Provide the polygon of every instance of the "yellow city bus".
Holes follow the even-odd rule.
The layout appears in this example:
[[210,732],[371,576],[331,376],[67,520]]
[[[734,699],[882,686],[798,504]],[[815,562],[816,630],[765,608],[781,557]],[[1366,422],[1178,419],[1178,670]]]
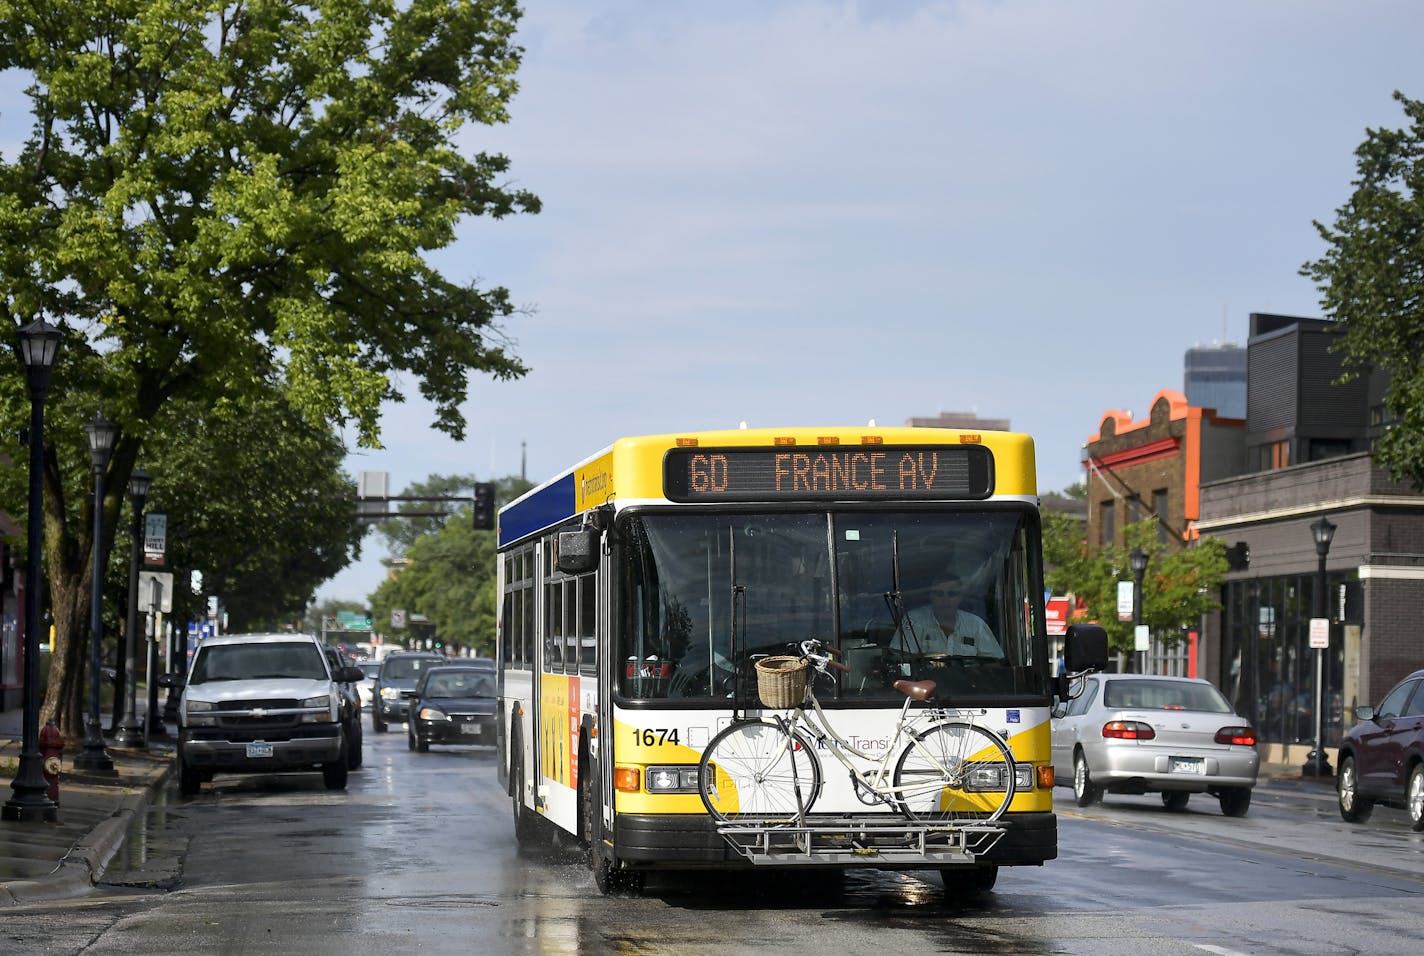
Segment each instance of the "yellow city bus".
[[[948,888],[977,892],[993,886],[1000,866],[1043,864],[1058,853],[1049,728],[1050,707],[1065,683],[1054,675],[1046,629],[1033,442],[1016,433],[873,426],[706,431],[622,438],[499,510],[500,777],[510,793],[519,844],[547,842],[554,828],[585,845],[599,890],[639,890],[647,872],[658,869],[857,866],[940,870]],[[898,817],[893,803],[872,801],[827,759],[814,808],[818,833],[839,838],[775,850],[718,826],[698,787],[702,748],[728,724],[763,714],[754,664],[810,638],[829,644],[843,663],[813,687],[835,729],[867,754],[890,745],[909,681],[936,683],[936,700],[914,707],[950,706],[999,733],[1012,750],[1012,795],[991,845],[935,844],[948,825],[900,820],[894,830],[912,838],[893,847],[847,837]],[[958,592],[948,648],[930,648],[920,605],[950,579]]]

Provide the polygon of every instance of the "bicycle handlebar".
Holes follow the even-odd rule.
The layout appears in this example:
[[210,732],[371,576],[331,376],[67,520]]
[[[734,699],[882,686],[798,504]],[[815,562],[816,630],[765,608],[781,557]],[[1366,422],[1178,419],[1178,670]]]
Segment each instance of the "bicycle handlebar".
[[840,654],[839,650],[824,644],[816,638],[800,642],[799,648],[801,655],[809,661],[819,670],[824,672],[827,667],[832,667],[843,672],[849,673],[851,669],[846,665],[833,659],[831,655]]

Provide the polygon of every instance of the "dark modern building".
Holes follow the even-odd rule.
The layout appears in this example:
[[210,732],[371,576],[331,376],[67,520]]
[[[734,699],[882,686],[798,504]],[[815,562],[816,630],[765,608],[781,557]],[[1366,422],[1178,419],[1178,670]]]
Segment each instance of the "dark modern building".
[[[1315,738],[1316,666],[1320,665],[1325,703],[1320,721],[1324,746],[1332,751],[1358,703],[1375,703],[1400,677],[1424,663],[1424,635],[1417,622],[1424,605],[1424,495],[1389,478],[1368,452],[1386,424],[1383,402],[1388,378],[1368,373],[1347,379],[1341,356],[1331,350],[1340,334],[1334,322],[1258,313],[1250,316],[1245,460],[1238,474],[1202,485],[1198,531],[1242,546],[1222,594],[1223,611],[1204,621],[1204,645],[1212,653],[1206,671],[1257,726],[1267,758],[1302,763]],[[1328,618],[1328,648],[1310,648],[1310,619]],[[1323,518],[1333,529],[1322,563],[1314,532]]]

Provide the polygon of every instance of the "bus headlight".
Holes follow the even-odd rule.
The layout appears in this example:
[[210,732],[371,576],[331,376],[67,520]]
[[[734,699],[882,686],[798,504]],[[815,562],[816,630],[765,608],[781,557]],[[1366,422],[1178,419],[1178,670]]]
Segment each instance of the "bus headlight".
[[[1006,791],[1006,781],[1005,764],[978,764],[971,769],[965,780],[964,790],[974,792]],[[1032,790],[1034,785],[1034,770],[1031,764],[1017,763],[1015,767],[1015,792],[1023,792]]]
[[646,787],[650,793],[698,793],[698,767],[682,765],[655,765],[647,767],[645,775]]

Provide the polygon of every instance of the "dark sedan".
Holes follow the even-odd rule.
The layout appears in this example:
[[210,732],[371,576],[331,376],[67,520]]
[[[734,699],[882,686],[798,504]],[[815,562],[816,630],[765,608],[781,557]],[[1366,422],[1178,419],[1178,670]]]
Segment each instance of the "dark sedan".
[[1424,831],[1424,669],[1409,675],[1386,694],[1377,707],[1359,706],[1355,711],[1358,722],[1345,736],[1341,743],[1338,756],[1337,793],[1342,819],[1351,822],[1364,822],[1377,802],[1407,810],[1413,831]]
[[495,744],[496,680],[487,669],[455,664],[435,666],[424,673],[416,686],[408,721],[408,747],[419,752],[427,752],[431,744]]

